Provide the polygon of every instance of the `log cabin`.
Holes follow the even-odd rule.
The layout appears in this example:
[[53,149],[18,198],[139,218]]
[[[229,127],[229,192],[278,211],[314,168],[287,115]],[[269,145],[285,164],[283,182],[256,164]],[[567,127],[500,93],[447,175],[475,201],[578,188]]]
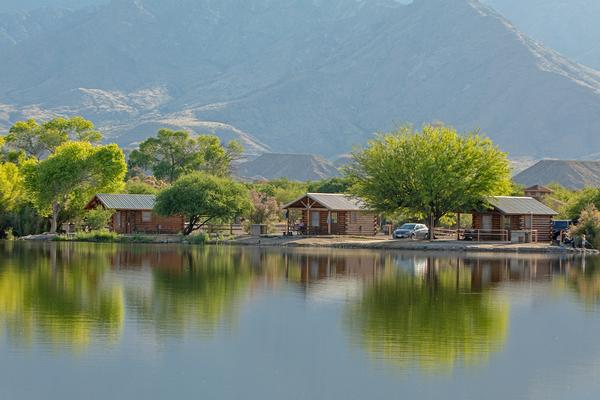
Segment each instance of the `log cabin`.
[[550,242],[552,238],[552,220],[558,213],[532,197],[495,196],[488,198],[488,206],[487,210],[472,213],[472,223],[473,229],[481,233],[480,240],[496,240],[516,242],[529,241]]
[[184,225],[184,220],[183,216],[173,216],[163,217],[156,214],[153,210],[156,196],[152,195],[124,194],[96,194],[88,203],[85,207],[86,211],[99,208],[114,211],[108,226],[109,230],[122,234],[144,233],[155,234],[177,234],[183,231]]
[[374,236],[378,233],[379,218],[377,213],[369,209],[362,200],[346,194],[314,193],[308,193],[282,207],[289,212],[295,210],[301,212],[300,221],[303,228],[299,230],[302,234],[315,235],[353,235]]

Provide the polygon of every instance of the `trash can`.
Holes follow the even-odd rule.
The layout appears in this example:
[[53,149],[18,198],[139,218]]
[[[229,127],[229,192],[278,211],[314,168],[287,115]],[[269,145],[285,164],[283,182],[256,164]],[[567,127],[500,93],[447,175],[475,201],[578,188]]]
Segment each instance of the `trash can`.
[[267,226],[263,224],[253,224],[252,226],[251,224],[250,234],[253,236],[259,236],[267,234]]

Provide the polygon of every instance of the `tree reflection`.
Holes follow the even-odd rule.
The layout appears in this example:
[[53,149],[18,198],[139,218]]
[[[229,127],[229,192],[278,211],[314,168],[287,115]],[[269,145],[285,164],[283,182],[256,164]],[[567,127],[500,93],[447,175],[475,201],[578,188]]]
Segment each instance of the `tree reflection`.
[[128,303],[132,305],[142,320],[151,322],[159,332],[171,335],[184,333],[187,327],[191,327],[204,334],[211,334],[221,327],[229,327],[235,319],[240,299],[245,293],[253,275],[247,258],[243,252],[233,251],[229,248],[214,247],[201,249],[191,248],[181,248],[176,258],[170,257],[171,263],[157,266],[152,270],[153,286],[151,292],[133,288],[127,292]]
[[600,258],[595,257],[581,259],[580,266],[569,265],[567,269],[566,279],[569,285],[582,299],[588,307],[595,308],[600,301]]
[[24,344],[35,342],[64,346],[80,349],[88,345],[94,337],[100,337],[110,342],[118,338],[122,328],[124,317],[124,301],[122,291],[118,286],[105,284],[103,281],[108,264],[108,254],[115,250],[108,248],[91,250],[85,246],[69,245],[57,246],[53,244],[34,249],[29,246],[14,246],[7,244],[2,248],[4,257],[0,262],[0,328],[4,328],[11,340]]
[[425,370],[437,370],[449,368],[461,361],[468,365],[486,360],[490,353],[499,350],[506,340],[509,312],[508,305],[493,298],[490,292],[470,292],[471,277],[468,269],[453,267],[446,265],[439,268],[428,266],[422,276],[396,270],[388,271],[366,287],[361,301],[349,307],[346,317],[346,322],[356,341],[374,357],[406,367],[416,363]]

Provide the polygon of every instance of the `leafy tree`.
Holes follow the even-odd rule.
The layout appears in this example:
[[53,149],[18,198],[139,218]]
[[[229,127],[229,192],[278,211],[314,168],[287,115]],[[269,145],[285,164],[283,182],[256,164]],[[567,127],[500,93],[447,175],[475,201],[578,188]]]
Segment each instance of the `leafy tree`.
[[575,237],[582,238],[585,234],[587,242],[596,248],[600,248],[600,213],[594,204],[588,204],[581,212],[577,224],[571,227],[569,231],[571,237]]
[[500,151],[490,140],[472,132],[466,136],[459,135],[454,129],[443,126],[428,126],[418,132],[406,127],[392,134],[382,135],[371,141],[366,149],[354,151],[352,162],[345,169],[346,177],[350,180],[352,193],[363,198],[374,209],[382,212],[389,213],[406,210],[427,215],[432,228],[447,214],[459,210],[470,210],[482,206],[486,196],[508,194],[511,188],[510,169],[506,154]]
[[23,199],[24,194],[23,189],[23,177],[17,165],[8,162],[6,163],[0,163],[0,212],[4,212],[13,211],[16,207]]
[[348,180],[342,177],[335,177],[327,179],[313,182],[308,184],[308,191],[314,193],[345,193],[349,190],[350,183]]
[[7,147],[17,153],[21,152],[27,157],[34,157],[39,159],[46,155],[51,153],[60,145],[70,140],[80,141],[84,141],[92,143],[97,143],[101,141],[102,137],[101,133],[96,130],[92,122],[78,116],[69,119],[63,118],[56,118],[41,124],[33,119],[17,122],[10,128],[9,133],[5,139]]
[[199,170],[217,176],[225,177],[231,175],[232,162],[238,159],[243,152],[243,147],[235,140],[231,141],[224,146],[222,145],[220,140],[217,136],[209,135],[200,135],[196,140],[198,144],[198,148],[201,159]]
[[567,202],[564,208],[564,213],[567,218],[573,220],[577,220],[581,217],[582,213],[590,204],[595,206],[596,208],[600,208],[600,189],[594,188],[587,188],[580,191],[572,192],[570,196],[566,198]]
[[252,190],[250,193],[250,201],[252,204],[252,210],[246,215],[250,224],[264,224],[270,230],[277,221],[278,221],[280,212],[280,206],[276,199],[265,194]]
[[211,221],[220,220],[229,220],[245,213],[252,207],[248,197],[248,192],[245,186],[228,178],[217,177],[205,173],[197,172],[182,177],[175,182],[173,186],[162,191],[157,197],[155,211],[162,216],[177,215],[184,215],[188,223],[183,234],[188,235],[197,230]]
[[241,153],[241,147],[235,142],[230,142],[227,147],[223,147],[218,137],[207,135],[193,137],[186,131],[175,131],[168,129],[160,129],[155,137],[149,138],[140,144],[139,149],[132,152],[129,159],[130,167],[138,167],[151,170],[157,179],[173,182],[182,175],[196,171],[204,171],[219,176],[229,176],[232,160]]
[[134,194],[158,194],[159,191],[169,186],[166,182],[158,180],[154,176],[149,176],[144,178],[135,177],[131,178],[126,182],[125,187],[125,193]]
[[69,207],[82,208],[86,201],[96,193],[103,192],[117,191],[121,189],[126,171],[125,158],[122,151],[117,145],[95,146],[87,142],[68,142],[58,147],[48,159],[38,162],[29,162],[24,166],[25,174],[25,185],[36,207],[42,214],[52,216],[50,233],[57,232],[60,213],[65,211]]
[[257,182],[250,185],[253,189],[268,196],[274,197],[280,204],[285,204],[299,197],[308,191],[308,184],[305,182],[301,182],[291,181],[286,178],[280,178],[269,181],[261,182]]

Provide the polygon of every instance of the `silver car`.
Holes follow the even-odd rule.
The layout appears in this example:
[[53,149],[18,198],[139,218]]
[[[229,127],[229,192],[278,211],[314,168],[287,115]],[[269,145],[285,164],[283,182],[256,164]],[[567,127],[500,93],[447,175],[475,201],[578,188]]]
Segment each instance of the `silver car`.
[[404,224],[393,232],[393,239],[409,239],[413,240],[420,239],[427,239],[429,236],[429,230],[427,226],[423,224],[413,223]]

